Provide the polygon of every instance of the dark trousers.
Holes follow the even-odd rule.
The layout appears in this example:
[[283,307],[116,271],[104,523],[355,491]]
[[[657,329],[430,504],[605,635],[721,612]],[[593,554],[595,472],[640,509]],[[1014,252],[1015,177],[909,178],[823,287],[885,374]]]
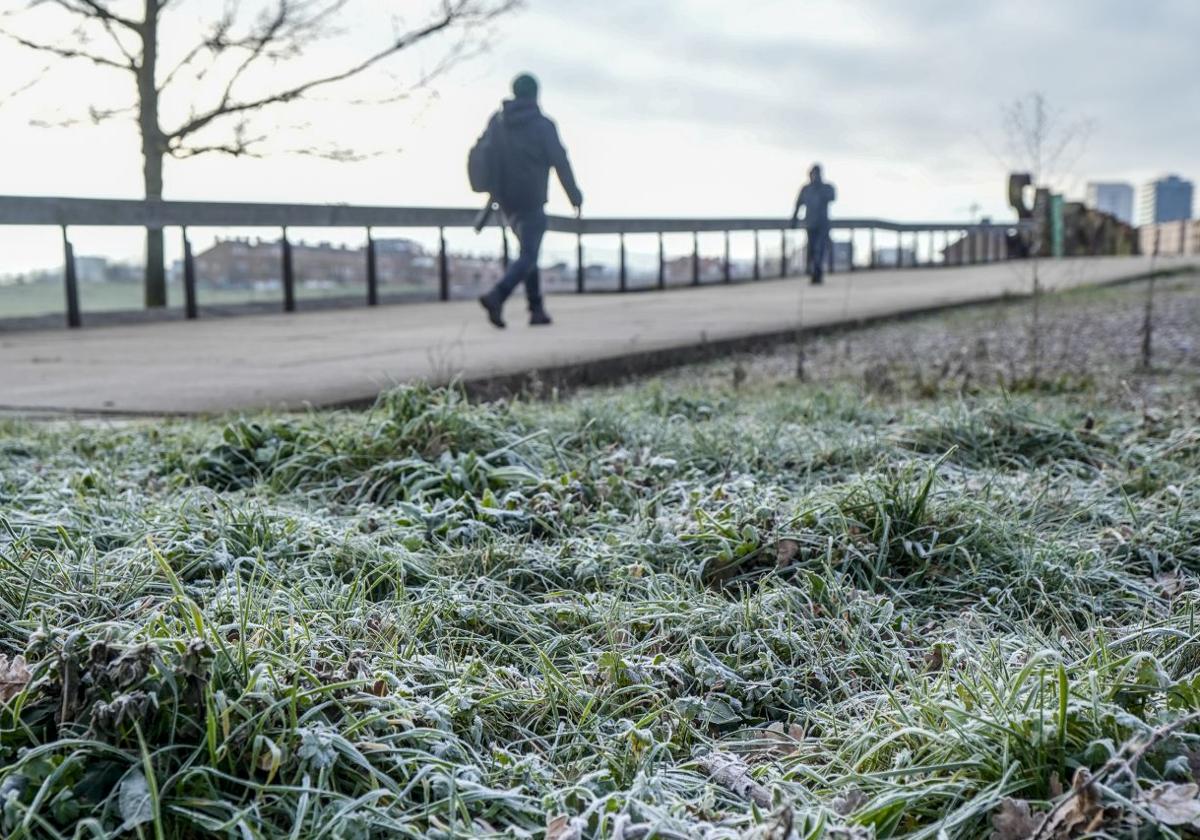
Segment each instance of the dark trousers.
[[524,283],[527,298],[530,311],[540,310],[543,306],[538,263],[541,245],[547,228],[547,222],[544,210],[540,209],[529,211],[505,211],[505,220],[519,240],[519,253],[517,258],[511,262],[505,274],[492,291],[501,303],[508,298],[519,284]]
[[818,225],[807,228],[808,248],[808,273],[815,281],[819,281],[823,276],[826,263],[829,257],[829,247],[831,239],[831,225]]

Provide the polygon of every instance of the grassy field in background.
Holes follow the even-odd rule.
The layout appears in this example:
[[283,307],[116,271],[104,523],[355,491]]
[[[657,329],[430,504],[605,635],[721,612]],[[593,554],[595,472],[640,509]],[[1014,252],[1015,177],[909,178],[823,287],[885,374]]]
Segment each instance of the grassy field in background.
[[819,338],[769,354],[722,359],[645,382],[558,397],[473,405],[451,390],[398,389],[367,411],[128,423],[0,421],[0,835],[7,837],[451,838],[955,838],[1182,837],[1200,820],[1200,594],[1200,295],[1195,277],[1159,283],[1156,369],[1137,371],[1142,285],[1047,299],[1041,360],[1028,359],[1029,305],[1017,302]]
[[[0,323],[6,318],[19,318],[65,314],[65,293],[59,284],[38,283],[26,285],[0,285]],[[80,306],[85,320],[89,313],[128,311],[136,312],[142,310],[142,289],[138,284],[95,283],[80,285]],[[282,304],[282,290],[257,290],[249,288],[201,288],[197,291],[199,308],[236,306],[243,304]],[[349,286],[309,287],[302,284],[297,287],[298,301],[341,298],[365,301],[366,287]],[[427,286],[413,285],[397,286],[387,285],[380,288],[381,295],[422,297],[436,295],[436,289]],[[169,307],[180,311],[184,305],[183,287],[172,284],[168,289]]]

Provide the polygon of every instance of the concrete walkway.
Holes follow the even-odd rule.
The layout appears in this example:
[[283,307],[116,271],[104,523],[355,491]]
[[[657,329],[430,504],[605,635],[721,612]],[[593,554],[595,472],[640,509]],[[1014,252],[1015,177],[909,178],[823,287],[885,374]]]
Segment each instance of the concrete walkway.
[[[797,279],[623,295],[554,296],[548,300],[556,325],[535,330],[526,326],[521,298],[510,301],[508,331],[493,330],[475,302],[398,306],[66,330],[0,333],[0,410],[9,413],[211,413],[259,408],[295,408],[367,401],[392,384],[421,379],[441,384],[457,377],[469,382],[533,371],[565,368],[794,330],[802,309],[806,326],[827,325],[1025,293],[1030,289],[1030,265],[1011,263],[961,268],[867,272],[833,275],[822,288]],[[1147,273],[1150,260],[1142,258],[1043,261],[1041,274],[1047,290],[1111,282]],[[1182,267],[1182,262],[1159,258],[1159,268]]]

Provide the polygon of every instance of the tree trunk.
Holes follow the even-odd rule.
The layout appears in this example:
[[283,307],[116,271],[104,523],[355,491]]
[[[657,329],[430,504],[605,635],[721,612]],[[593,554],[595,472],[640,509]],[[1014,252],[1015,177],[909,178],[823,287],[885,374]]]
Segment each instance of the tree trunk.
[[[160,0],[145,0],[145,14],[141,34],[143,43],[142,60],[138,69],[139,121],[144,162],[144,197],[156,200],[163,198],[163,168],[165,145],[158,119],[158,91],[156,83],[158,18]],[[148,227],[145,272],[145,304],[148,309],[167,306],[167,295],[163,229]]]

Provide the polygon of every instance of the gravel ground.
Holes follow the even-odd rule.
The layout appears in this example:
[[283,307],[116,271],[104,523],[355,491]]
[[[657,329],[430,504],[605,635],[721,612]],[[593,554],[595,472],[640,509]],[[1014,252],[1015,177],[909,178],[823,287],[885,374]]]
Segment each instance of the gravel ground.
[[[928,398],[956,391],[967,393],[996,386],[1015,391],[1064,392],[1093,388],[1124,408],[1164,408],[1183,401],[1200,403],[1200,273],[1156,281],[1154,292],[1153,362],[1151,371],[1141,370],[1142,331],[1148,286],[1146,282],[1045,296],[1040,307],[1036,369],[1033,363],[1034,308],[1029,300],[990,305],[810,338],[803,343],[803,376],[810,382],[857,383],[869,394],[890,397]],[[757,384],[794,379],[797,371],[797,346],[793,343],[761,355],[746,355],[669,375],[667,379],[700,377],[705,380]]]

